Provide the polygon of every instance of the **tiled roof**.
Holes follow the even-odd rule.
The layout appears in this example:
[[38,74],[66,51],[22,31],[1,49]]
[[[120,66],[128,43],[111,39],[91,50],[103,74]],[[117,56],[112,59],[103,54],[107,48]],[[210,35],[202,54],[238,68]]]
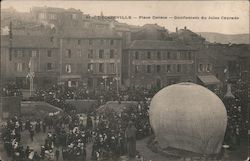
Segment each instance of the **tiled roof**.
[[[40,36],[22,36],[24,35],[20,36],[14,35],[12,41],[12,47],[19,48],[57,48],[58,46],[55,41],[54,43],[50,41],[50,37]],[[1,36],[1,46],[9,46],[9,36],[7,35],[5,36]]]
[[146,25],[142,26],[142,28],[151,28],[152,27],[158,30],[167,30],[165,28],[156,24],[144,24]]
[[58,34],[59,37],[70,38],[121,38],[115,31],[108,29],[76,29],[72,28],[71,30],[69,29],[65,29],[59,33]]
[[180,35],[184,36],[188,36],[197,37],[202,39],[206,39],[202,37],[196,33],[188,29],[179,29],[178,32],[179,37]]
[[136,40],[132,42],[129,48],[130,49],[160,49],[165,50],[163,49],[176,50],[196,50],[190,46],[186,45],[182,42],[172,41],[167,41],[151,40]]

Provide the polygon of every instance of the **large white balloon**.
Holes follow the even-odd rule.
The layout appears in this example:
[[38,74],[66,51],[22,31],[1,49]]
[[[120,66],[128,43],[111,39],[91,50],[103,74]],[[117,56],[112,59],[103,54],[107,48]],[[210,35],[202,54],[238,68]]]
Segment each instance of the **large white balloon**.
[[178,84],[170,85],[159,91],[153,98],[150,105],[150,122],[160,147],[164,149],[165,148],[170,147],[202,154],[216,154],[220,152],[227,124],[227,115],[225,107],[219,97],[205,87],[191,83],[180,83]]

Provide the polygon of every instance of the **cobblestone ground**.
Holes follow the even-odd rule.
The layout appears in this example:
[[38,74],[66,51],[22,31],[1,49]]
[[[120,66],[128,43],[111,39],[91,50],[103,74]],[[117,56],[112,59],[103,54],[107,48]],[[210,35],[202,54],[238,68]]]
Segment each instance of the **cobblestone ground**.
[[[138,152],[142,155],[144,159],[143,161],[182,161],[189,160],[188,158],[186,159],[171,159],[156,153],[152,152],[147,146],[147,138],[145,138],[145,139],[137,141],[137,148]],[[25,132],[22,132],[22,143],[26,148],[26,144],[27,145],[31,146],[29,147],[40,153],[40,147],[42,143],[43,145],[46,135],[46,133],[41,133],[35,134],[35,136],[33,142],[30,139],[29,134],[27,131],[23,131]],[[234,151],[229,153],[229,157],[227,158],[223,158],[222,161],[240,161],[245,160],[248,152],[248,144],[246,139],[246,141],[242,140],[242,144],[241,145],[238,149]],[[3,144],[4,143],[0,142],[0,157],[1,161],[12,161],[11,159],[6,156],[6,154],[3,149]],[[92,148],[92,144],[88,144],[87,149],[86,147],[87,153],[87,161],[91,161],[90,157]],[[140,161],[140,159],[129,159],[131,160],[124,159],[124,161]],[[61,154],[60,155],[59,161],[62,161]],[[61,153],[61,148],[60,151]],[[121,161],[123,160],[122,158]]]

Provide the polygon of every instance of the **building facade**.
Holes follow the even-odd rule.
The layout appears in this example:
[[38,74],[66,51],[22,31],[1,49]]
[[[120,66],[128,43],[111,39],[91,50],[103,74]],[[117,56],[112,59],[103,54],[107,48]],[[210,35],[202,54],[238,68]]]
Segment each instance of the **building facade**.
[[170,84],[181,82],[195,82],[195,64],[196,50],[193,49],[180,42],[169,41],[147,40],[135,40],[123,55],[123,64],[122,68],[123,72],[123,84],[127,87],[142,87],[150,89],[154,87],[159,88],[166,86]]
[[108,88],[109,85],[117,81],[120,81],[121,71],[120,72],[122,47],[122,42],[121,38],[117,35],[111,32],[103,32],[95,30],[94,32],[89,31],[85,33],[80,33],[76,35],[69,34],[67,35],[61,35],[62,37],[58,38],[60,46],[59,54],[60,54],[59,58],[60,70],[59,79],[61,83],[65,83],[69,86],[77,86],[82,85],[92,89],[98,87]]
[[33,70],[35,75],[34,79],[34,83],[36,87],[47,86],[57,82],[58,64],[57,60],[59,55],[58,54],[58,47],[57,42],[51,41],[50,37],[30,36],[13,36],[11,40],[9,36],[1,36],[1,75],[3,84],[9,81],[15,82],[19,88],[28,89],[29,87],[29,80],[27,76],[31,69]]
[[[229,71],[230,80],[236,80],[241,77],[247,78],[249,74],[249,45],[213,44],[207,42],[204,38],[185,27],[181,29],[176,28],[176,31],[171,33],[166,29],[156,24],[147,24],[143,26],[136,26],[120,23],[113,19],[108,19],[102,18],[104,15],[92,17],[76,9],[68,9],[45,7],[33,7],[30,13],[21,14],[23,18],[18,18],[20,17],[17,11],[9,10],[4,11],[4,19],[1,18],[1,47],[1,74],[2,82],[15,81],[20,88],[29,88],[29,80],[27,76],[30,71],[30,65],[31,63],[35,75],[34,86],[38,88],[57,83],[72,87],[82,86],[93,89],[102,88],[116,88],[122,85],[125,87],[138,87],[140,86],[148,88],[155,87],[159,88],[174,83],[185,81],[195,82],[207,86],[215,86],[225,82],[225,68]],[[9,24],[13,21],[12,25]]]

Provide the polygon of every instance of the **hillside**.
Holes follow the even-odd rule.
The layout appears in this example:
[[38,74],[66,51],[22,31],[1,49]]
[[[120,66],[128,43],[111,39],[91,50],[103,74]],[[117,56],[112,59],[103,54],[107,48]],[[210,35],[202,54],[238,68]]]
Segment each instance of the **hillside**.
[[230,35],[228,34],[224,34],[208,32],[199,32],[198,35],[199,33],[202,37],[206,38],[206,40],[212,43],[216,42],[219,43],[226,44],[230,43],[237,44],[250,44],[249,35],[250,34],[234,34]]

